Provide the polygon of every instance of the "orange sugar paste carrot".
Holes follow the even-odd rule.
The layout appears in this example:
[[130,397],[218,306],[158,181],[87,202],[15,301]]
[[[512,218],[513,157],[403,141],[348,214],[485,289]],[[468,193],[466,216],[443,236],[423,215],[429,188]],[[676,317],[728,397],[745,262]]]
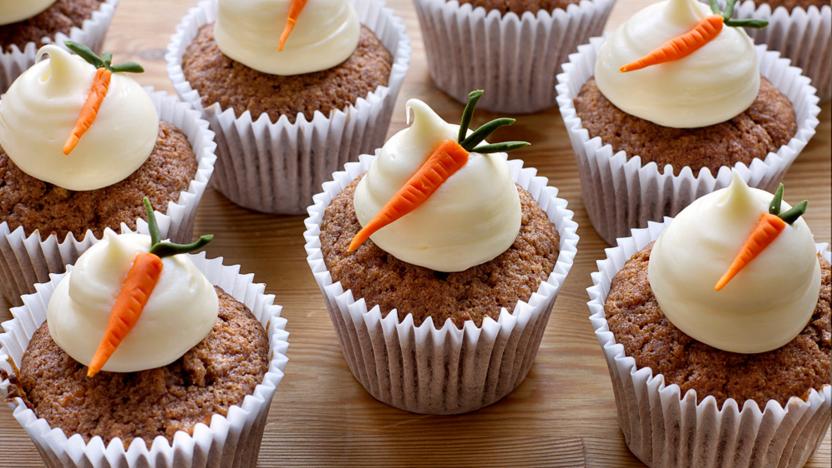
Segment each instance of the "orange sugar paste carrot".
[[435,191],[468,162],[470,152],[484,153],[506,152],[529,145],[527,142],[513,141],[492,144],[478,145],[499,127],[511,125],[516,121],[510,118],[498,118],[484,124],[469,135],[468,130],[476,104],[483,93],[482,89],[469,92],[467,103],[463,111],[457,140],[448,139],[439,143],[420,167],[379,211],[353,238],[348,248],[348,252],[353,252],[377,231],[415,210],[429,199]]
[[774,196],[768,212],[761,215],[748,237],[726,271],[714,286],[715,291],[720,291],[742,270],[774,242],[785,229],[805,213],[808,204],[806,200],[802,201],[788,211],[781,213],[781,205],[784,187],[781,183]]
[[148,301],[162,274],[164,257],[196,251],[211,241],[213,237],[209,235],[200,237],[200,239],[190,244],[176,244],[160,240],[160,234],[153,208],[146,196],[143,200],[147,216],[147,222],[151,240],[151,249],[147,252],[141,252],[136,255],[130,268],[124,278],[110,314],[106,329],[89,365],[87,377],[94,377],[103,367],[138,322]]
[[374,218],[355,235],[349,247],[349,252],[354,251],[374,233],[385,226],[392,223],[420,206],[452,175],[460,169],[467,163],[469,154],[458,142],[450,139],[440,143],[423,164],[374,217]]
[[62,149],[65,156],[69,155],[76,147],[81,139],[92,126],[107,95],[113,73],[126,72],[138,73],[143,72],[143,68],[137,63],[131,62],[115,65],[111,63],[112,55],[106,52],[102,57],[98,55],[85,45],[68,40],[63,42],[67,48],[96,68],[96,72],[84,103],[74,124],[73,128]]
[[107,94],[112,75],[111,71],[105,68],[97,68],[91,87],[70,135],[63,147],[63,154],[68,155],[72,152],[79,142],[81,138],[89,129],[95,120],[99,110]]
[[142,252],[137,254],[130,269],[122,282],[121,288],[111,311],[108,323],[101,341],[89,365],[87,376],[92,377],[98,373],[139,320],[140,316],[162,273],[163,265],[161,258],[149,252]]
[[724,26],[752,28],[762,28],[768,25],[767,20],[749,19],[732,19],[736,0],[727,0],[725,4],[725,10],[721,12],[717,0],[708,0],[713,14],[704,18],[698,22],[688,31],[666,42],[646,55],[620,68],[620,72],[628,72],[642,69],[654,65],[675,61],[688,56],[707,44],[721,34]]
[[292,0],[288,13],[286,23],[279,39],[278,51],[283,51],[287,41],[297,22],[299,16],[303,10],[308,0]]
[[710,15],[700,21],[689,31],[666,42],[656,49],[635,61],[620,67],[620,72],[629,72],[645,68],[649,66],[679,60],[691,54],[708,43],[719,35],[723,28],[724,22],[723,17],[718,15]]

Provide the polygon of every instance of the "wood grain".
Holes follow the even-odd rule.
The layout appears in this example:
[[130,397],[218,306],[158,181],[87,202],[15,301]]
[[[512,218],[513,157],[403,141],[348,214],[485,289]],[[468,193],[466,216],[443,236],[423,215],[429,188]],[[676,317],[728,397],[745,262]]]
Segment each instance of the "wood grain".
[[[535,145],[513,154],[546,175],[575,212],[581,238],[575,265],[559,297],[536,362],[527,380],[502,402],[472,414],[449,417],[412,415],[374,401],[352,377],[341,355],[336,336],[306,262],[302,235],[304,218],[267,216],[240,209],[212,191],[206,195],[199,212],[196,231],[217,234],[208,252],[242,266],[275,293],[284,307],[291,334],[287,375],[274,399],[260,457],[261,466],[391,466],[424,464],[482,466],[641,466],[627,449],[617,425],[615,405],[606,365],[587,318],[586,291],[596,260],[602,258],[605,245],[590,227],[581,199],[573,153],[558,113],[554,110],[520,118],[517,125],[504,131],[503,139],[526,139]],[[158,0],[122,0],[106,44],[119,61],[139,60],[147,69],[140,82],[171,91],[164,65],[164,49],[180,18],[194,2]],[[790,199],[810,198],[811,207],[806,217],[818,241],[830,242],[830,169],[830,104],[824,104],[818,132],[786,177]],[[414,48],[411,67],[394,116],[391,133],[404,126],[403,102],[410,97],[423,98],[448,119],[456,119],[462,107],[434,89],[428,77],[418,23],[409,0],[391,0],[392,6],[405,21]],[[37,452],[5,407],[0,413],[0,466],[40,466]],[[617,24],[648,0],[619,0],[609,24]],[[808,466],[830,466],[830,434]],[[490,117],[485,112],[477,117],[480,122]]]

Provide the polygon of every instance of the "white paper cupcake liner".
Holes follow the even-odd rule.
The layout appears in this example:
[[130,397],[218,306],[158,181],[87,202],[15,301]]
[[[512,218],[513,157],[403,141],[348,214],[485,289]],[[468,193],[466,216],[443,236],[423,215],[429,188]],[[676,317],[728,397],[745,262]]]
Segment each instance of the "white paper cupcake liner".
[[344,171],[333,173],[333,180],[324,184],[322,193],[315,196],[306,221],[305,239],[308,263],[323,294],[345,358],[354,376],[373,397],[386,404],[415,413],[450,414],[469,412],[496,402],[516,388],[528,374],[537,353],[554,301],[573,263],[578,243],[577,226],[565,200],[557,198],[558,189],[548,186],[546,177],[536,177],[536,169],[524,168],[521,160],[509,160],[509,169],[516,183],[528,190],[555,226],[560,236],[560,253],[553,271],[527,302],[519,301],[513,311],[502,308],[497,321],[486,317],[480,327],[468,320],[460,330],[449,319],[437,329],[430,317],[417,327],[409,313],[401,322],[395,310],[385,315],[376,304],[367,304],[363,298],[354,298],[350,290],[344,291],[340,283],[334,283],[324,262],[319,236],[325,208],[350,182],[366,173],[375,157],[363,154],[359,162],[346,164]]
[[[631,237],[619,239],[618,246],[606,250],[607,258],[598,262],[598,271],[592,274],[593,286],[588,288],[590,320],[607,361],[618,410],[618,419],[628,447],[642,462],[652,467],[694,466],[703,468],[728,466],[745,467],[802,467],[820,444],[832,419],[832,389],[828,384],[818,391],[812,390],[805,400],[795,397],[791,398],[784,407],[774,400],[764,402],[762,412],[756,402],[749,400],[741,408],[735,399],[727,399],[720,410],[713,396],[698,396],[693,389],[682,395],[678,384],[666,385],[662,375],[653,375],[651,368],[638,369],[633,358],[625,355],[623,346],[617,343],[605,317],[604,305],[615,275],[633,255],[657,239],[671,218],[665,218],[664,223],[650,222],[646,229],[633,229]],[[818,244],[817,249],[827,261],[831,259],[827,244]]]
[[736,18],[752,18],[769,20],[769,26],[759,29],[747,28],[746,31],[757,44],[766,44],[769,49],[779,51],[783,57],[789,58],[793,65],[803,69],[804,74],[810,78],[817,89],[819,97],[824,101],[832,97],[832,6],[826,5],[821,7],[811,6],[807,9],[796,7],[790,11],[781,6],[773,9],[769,4],[747,0],[737,5],[735,12]]
[[661,169],[654,161],[643,166],[638,155],[632,156],[623,151],[614,152],[611,146],[597,137],[591,139],[575,110],[574,101],[584,83],[593,76],[597,51],[603,42],[603,38],[592,38],[590,43],[580,46],[564,65],[564,72],[557,77],[558,106],[577,159],[584,203],[593,227],[607,243],[614,244],[616,238],[628,236],[631,228],[644,227],[648,221],[656,221],[676,214],[698,197],[729,185],[732,171],[736,171],[750,186],[773,191],[791,165],[815,133],[820,110],[814,88],[798,68],[790,66],[787,59],[780,58],[779,53],[766,50],[765,46],[757,46],[756,51],[759,57],[761,73],[789,99],[794,107],[798,130],[790,141],[775,152],[770,152],[764,159],[756,158],[748,166],[743,163],[721,167],[715,176],[708,168],[702,168],[696,175],[690,167],[677,168],[677,175],[670,164]]
[[[19,397],[9,402],[15,418],[31,438],[46,465],[57,467],[81,466],[88,467],[170,467],[239,466],[252,467],[256,465],[261,440],[272,398],[281,379],[287,362],[288,334],[285,330],[286,320],[281,317],[282,306],[274,304],[275,295],[265,294],[265,285],[254,283],[253,274],[240,274],[240,266],[224,266],[221,258],[207,259],[204,252],[190,257],[211,283],[219,287],[239,301],[245,304],[267,331],[270,350],[269,369],[251,394],[246,396],[241,404],[232,406],[226,415],[213,414],[209,425],[198,423],[191,434],[179,430],[171,441],[161,436],[156,437],[150,447],[138,437],[125,447],[121,439],[115,438],[106,445],[98,435],[86,443],[80,434],[67,434],[58,427],[51,427],[47,421],[39,418]],[[13,319],[2,324],[5,331],[0,337],[0,367],[11,375],[16,371],[8,362],[9,357],[19,366],[32,335],[46,319],[48,301],[64,274],[52,274],[50,282],[36,285],[36,293],[23,297],[23,305],[12,310]],[[5,379],[0,385],[0,392],[5,397],[8,391],[9,381]]]
[[204,115],[217,135],[218,159],[214,185],[228,199],[243,207],[263,212],[286,214],[302,214],[321,184],[335,171],[349,161],[355,161],[360,154],[371,152],[383,144],[390,122],[396,99],[409,65],[411,46],[402,21],[380,0],[352,0],[361,23],[374,32],[393,56],[394,60],[387,86],[382,86],[345,109],[334,111],[328,116],[316,111],[311,121],[299,112],[294,123],[290,123],[286,115],[272,123],[267,113],[255,117],[247,111],[238,116],[233,109],[222,109],[218,103],[205,107],[197,91],[192,88],[184,75],[181,64],[184,53],[202,25],[214,22],[216,9],[215,0],[201,2],[185,16],[171,40],[166,55],[168,73],[179,96]]
[[[71,264],[97,240],[95,234],[89,230],[79,240],[71,233],[60,239],[54,234],[45,237],[37,230],[27,233],[22,226],[12,229],[5,221],[0,223],[0,293],[5,301],[12,305],[19,305],[21,295],[31,292],[34,284],[48,281],[50,273],[63,272],[66,265]],[[164,213],[157,207],[156,215],[162,235],[175,241],[185,242],[191,239],[195,214],[204,192],[211,177],[216,159],[215,152],[214,134],[208,127],[208,123],[200,117],[199,113],[169,94],[146,88],[159,114],[160,119],[173,124],[186,135],[198,160],[197,171],[187,190],[180,193],[177,201],[169,203]],[[136,225],[139,231],[146,232],[146,222],[139,218]],[[130,230],[123,223],[120,231]]]
[[53,37],[44,37],[40,43],[29,42],[21,49],[16,45],[12,45],[10,49],[4,47],[0,51],[0,93],[5,92],[15,79],[35,63],[37,50],[44,44],[54,43],[63,47],[64,41],[68,39],[86,45],[95,51],[100,52],[119,0],[106,0],[97,11],[93,12],[90,18],[84,21],[81,27],[73,27],[68,34],[58,33]]
[[472,88],[486,90],[478,106],[489,111],[509,113],[530,113],[553,107],[555,103],[555,77],[567,56],[592,37],[602,33],[615,0],[585,0],[554,11],[525,12],[520,16],[512,12],[503,15],[497,10],[486,11],[483,7],[473,8],[471,4],[461,4],[455,0],[413,0],[419,18],[430,75],[436,87],[463,104]]

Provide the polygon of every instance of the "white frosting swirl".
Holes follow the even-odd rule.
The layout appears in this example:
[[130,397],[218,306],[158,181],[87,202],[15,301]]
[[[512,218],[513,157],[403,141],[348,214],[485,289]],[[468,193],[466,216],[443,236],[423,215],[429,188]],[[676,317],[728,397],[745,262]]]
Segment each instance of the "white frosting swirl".
[[27,19],[32,17],[43,11],[54,3],[56,0],[0,0],[0,25],[4,25],[13,23]]
[[49,58],[38,62],[16,79],[0,101],[0,143],[6,153],[20,169],[32,177],[75,191],[94,190],[114,184],[126,178],[144,163],[152,151],[158,135],[159,119],[151,99],[138,83],[121,73],[113,73],[106,97],[94,122],[68,157],[62,151],[88,94],[96,69],[82,59],[54,45],[46,45],[37,52],[39,61],[46,54]]
[[729,120],[747,109],[756,98],[759,90],[760,76],[758,61],[753,42],[741,28],[725,26],[718,37],[683,59],[626,73],[619,70],[623,66],[647,54],[669,40],[688,31],[700,20],[712,14],[708,6],[696,0],[667,0],[649,6],[638,12],[610,35],[599,50],[595,68],[595,77],[598,88],[613,104],[627,113],[667,127],[684,128],[704,127]]
[[214,36],[218,46],[225,55],[236,61],[261,72],[278,75],[295,75],[329,69],[341,63],[351,56],[358,44],[360,32],[360,24],[356,11],[348,0],[309,0],[299,16],[297,22],[282,51],[277,50],[279,39],[285,25],[291,0],[219,0],[217,18],[214,28]]
[[[519,233],[521,220],[521,210],[518,191],[509,172],[506,153],[486,154],[471,153],[467,164],[453,175],[420,207],[378,231],[371,237],[374,243],[387,252],[405,262],[444,272],[458,272],[493,259],[510,247]],[[355,191],[354,202],[357,218],[365,226],[418,169],[438,144],[444,140],[457,138],[459,126],[446,123],[423,101],[412,99],[407,102],[408,115],[412,125],[391,137],[377,153],[377,157]]]
[[[648,268],[649,282],[664,315],[683,332],[699,341],[726,351],[742,353],[757,353],[776,349],[788,343],[802,331],[810,319],[818,301],[821,279],[821,273],[812,234],[802,217],[786,228],[775,241],[746,266],[721,291],[715,291],[714,286],[729,266],[762,214],[766,212],[774,195],[761,190],[750,188],[735,174],[733,182],[729,187],[701,197],[686,208],[674,219],[654,244]],[[783,212],[790,207],[784,201]]]
[[[112,372],[133,372],[165,366],[175,361],[209,334],[218,316],[218,297],[212,285],[185,254],[164,258],[162,273],[137,323],[105,364],[102,370]],[[136,255],[149,250],[150,240],[148,236],[133,234],[117,235],[108,230],[103,240],[93,246],[81,256],[73,268],[58,285],[48,304],[47,319],[50,333],[54,341],[77,362],[88,365],[100,342],[109,320],[112,307],[124,277],[130,268]]]

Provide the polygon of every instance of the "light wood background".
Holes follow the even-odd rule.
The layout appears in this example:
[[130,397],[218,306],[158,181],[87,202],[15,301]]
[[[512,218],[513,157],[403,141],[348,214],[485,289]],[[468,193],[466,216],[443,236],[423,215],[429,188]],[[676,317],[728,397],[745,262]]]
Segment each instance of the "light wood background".
[[[533,146],[513,154],[546,175],[575,212],[581,238],[575,264],[560,294],[537,359],[528,379],[512,394],[497,404],[472,414],[450,417],[414,415],[385,406],[371,398],[349,373],[321,297],[308,268],[303,247],[303,217],[274,217],[239,209],[214,191],[208,191],[200,209],[195,231],[217,235],[208,250],[211,256],[224,256],[229,264],[241,264],[246,272],[253,272],[284,305],[290,336],[288,371],[274,399],[260,457],[261,466],[377,465],[382,466],[427,464],[477,466],[640,466],[627,449],[616,422],[616,412],[607,367],[588,320],[586,286],[605,245],[593,231],[582,203],[573,153],[556,109],[520,118],[516,126],[503,131],[502,138],[529,140]],[[195,0],[122,0],[105,45],[119,61],[139,60],[148,71],[138,78],[141,83],[172,91],[165,71],[163,53],[176,24]],[[789,200],[811,199],[810,209],[806,218],[819,242],[830,242],[830,104],[824,104],[818,133],[786,176]],[[391,133],[404,127],[403,101],[412,96],[424,99],[449,120],[456,119],[462,107],[434,89],[428,75],[418,23],[409,0],[387,0],[406,23],[413,47],[411,66],[394,115]],[[5,405],[0,412],[0,466],[40,466],[38,454]],[[643,0],[619,0],[609,24],[614,26],[649,1]],[[809,464],[814,467],[830,467],[830,434]],[[482,113],[479,122],[490,117]]]

